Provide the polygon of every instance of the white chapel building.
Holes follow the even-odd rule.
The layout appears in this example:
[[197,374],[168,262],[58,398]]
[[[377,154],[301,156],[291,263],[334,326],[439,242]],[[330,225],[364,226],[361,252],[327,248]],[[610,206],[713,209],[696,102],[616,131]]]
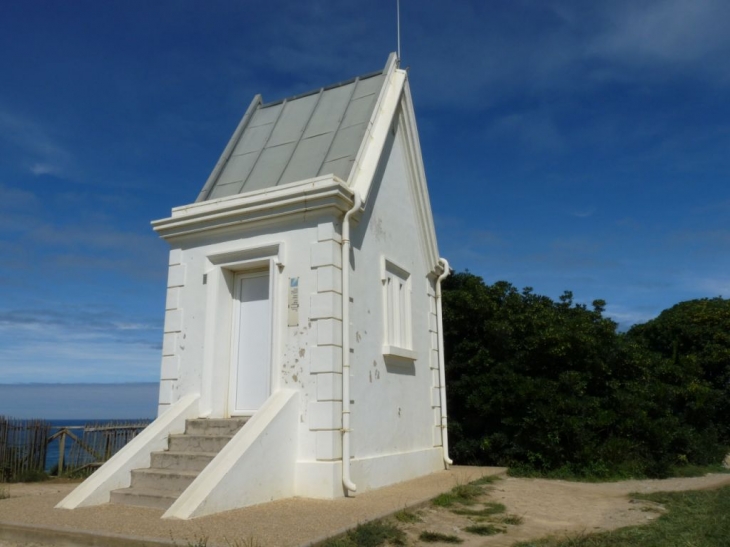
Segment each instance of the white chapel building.
[[111,502],[164,508],[163,518],[190,518],[292,496],[328,499],[346,496],[421,476],[448,467],[440,295],[440,282],[448,273],[448,263],[439,256],[407,73],[400,67],[393,53],[382,70],[269,104],[256,95],[194,203],[174,208],[170,217],[153,222],[154,229],[170,246],[158,419],[57,505],[65,509]]

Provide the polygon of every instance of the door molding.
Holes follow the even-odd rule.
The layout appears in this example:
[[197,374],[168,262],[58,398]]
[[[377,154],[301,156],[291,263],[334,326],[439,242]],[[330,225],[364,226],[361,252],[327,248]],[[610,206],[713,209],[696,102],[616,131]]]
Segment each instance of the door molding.
[[205,276],[205,325],[201,399],[201,416],[216,417],[229,417],[230,370],[232,355],[232,323],[234,308],[235,277],[240,272],[268,269],[270,277],[270,294],[272,310],[270,392],[274,392],[280,387],[279,382],[282,354],[280,350],[282,323],[286,318],[279,305],[283,301],[281,278],[284,269],[285,247],[283,242],[276,242],[254,247],[240,247],[209,255]]

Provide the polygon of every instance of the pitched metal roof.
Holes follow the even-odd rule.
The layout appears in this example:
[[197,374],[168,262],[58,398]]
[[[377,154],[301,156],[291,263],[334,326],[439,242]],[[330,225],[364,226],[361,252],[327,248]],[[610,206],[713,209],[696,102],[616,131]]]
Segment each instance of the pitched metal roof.
[[264,104],[260,96],[256,96],[196,201],[204,201],[277,186],[322,175],[333,174],[343,180],[347,181],[384,82],[387,69],[395,59],[391,55],[385,69],[280,101]]

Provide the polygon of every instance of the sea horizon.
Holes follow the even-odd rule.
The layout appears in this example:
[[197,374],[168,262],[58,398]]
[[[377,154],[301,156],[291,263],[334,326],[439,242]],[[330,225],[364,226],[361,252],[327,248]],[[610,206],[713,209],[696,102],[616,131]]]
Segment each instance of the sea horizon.
[[26,383],[0,384],[0,416],[17,419],[70,420],[105,421],[147,419],[156,418],[159,386],[159,382],[99,383],[39,383]]

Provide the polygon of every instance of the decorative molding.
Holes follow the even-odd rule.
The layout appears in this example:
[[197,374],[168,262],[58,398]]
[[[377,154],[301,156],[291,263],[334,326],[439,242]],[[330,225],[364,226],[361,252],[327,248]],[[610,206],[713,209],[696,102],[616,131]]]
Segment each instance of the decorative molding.
[[328,175],[275,188],[191,204],[173,209],[171,217],[151,222],[154,229],[163,239],[171,241],[190,236],[218,232],[274,221],[284,221],[288,219],[328,212],[335,214],[342,214],[352,206],[354,193],[340,178]]

